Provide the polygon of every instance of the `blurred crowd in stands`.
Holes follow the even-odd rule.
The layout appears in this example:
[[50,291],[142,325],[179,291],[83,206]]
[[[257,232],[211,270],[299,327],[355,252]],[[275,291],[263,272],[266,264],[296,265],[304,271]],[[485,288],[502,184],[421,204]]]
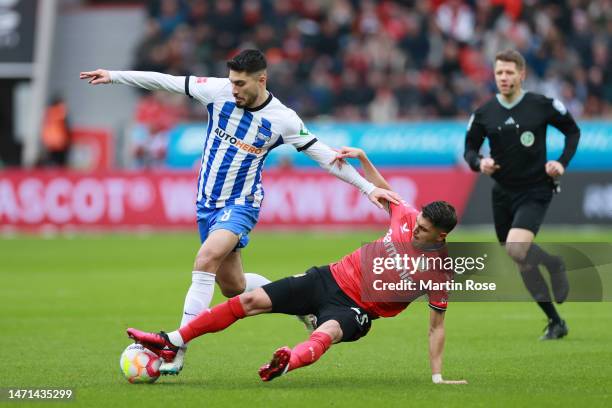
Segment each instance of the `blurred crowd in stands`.
[[[227,76],[225,61],[241,48],[256,47],[265,52],[269,62],[268,85],[274,95],[306,119],[326,117],[342,120],[367,120],[376,122],[441,118],[467,118],[472,109],[495,91],[492,73],[492,58],[497,51],[509,47],[517,48],[526,58],[529,68],[525,88],[561,99],[576,117],[594,117],[612,114],[612,76],[610,56],[612,37],[612,0],[573,0],[547,1],[525,0],[442,0],[386,1],[362,0],[152,0],[147,2],[149,19],[146,33],[136,52],[134,69],[158,71],[178,75]],[[201,108],[176,108],[171,111],[178,119],[203,114]],[[168,100],[158,95],[144,100],[144,104],[180,104],[182,99]]]
[[[612,37],[612,0],[407,0],[403,1],[349,0],[151,0],[147,2],[148,22],[146,32],[135,53],[134,69],[161,72],[177,75],[227,76],[226,61],[243,48],[260,48],[268,58],[268,89],[306,120],[325,119],[380,122],[409,120],[452,119],[467,120],[472,110],[495,92],[492,64],[495,52],[507,48],[515,48],[525,56],[528,66],[525,89],[561,99],[576,118],[612,116],[612,74],[610,56]],[[163,162],[166,131],[178,122],[204,119],[206,111],[186,98],[165,93],[144,93],[136,113],[136,122],[149,131],[136,144],[135,156],[145,165]]]

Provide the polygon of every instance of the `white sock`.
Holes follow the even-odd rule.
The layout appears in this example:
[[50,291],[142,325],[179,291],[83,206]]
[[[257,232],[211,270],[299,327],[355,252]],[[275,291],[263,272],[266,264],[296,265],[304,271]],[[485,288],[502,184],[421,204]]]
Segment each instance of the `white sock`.
[[203,311],[207,309],[210,305],[214,291],[215,285],[215,274],[198,271],[192,271],[192,283],[186,295],[183,314],[181,322],[181,327],[189,323],[194,318]]
[[271,281],[264,277],[260,275],[252,273],[245,273],[246,284],[245,291],[246,292],[252,291],[253,289],[258,288],[271,282]]
[[185,346],[183,339],[178,330],[168,333],[167,334],[167,335],[169,339],[172,344],[178,347],[182,347]]

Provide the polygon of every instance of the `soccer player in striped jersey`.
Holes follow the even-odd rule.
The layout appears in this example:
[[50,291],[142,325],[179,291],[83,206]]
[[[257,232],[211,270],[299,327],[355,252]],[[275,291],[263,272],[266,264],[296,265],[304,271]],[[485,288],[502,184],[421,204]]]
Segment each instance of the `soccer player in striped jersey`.
[[[202,313],[186,325],[173,332],[148,333],[132,328],[127,330],[128,336],[162,357],[171,359],[184,343],[202,335],[222,331],[240,319],[264,313],[313,314],[316,318],[316,329],[307,340],[292,348],[282,347],[276,350],[271,361],[260,368],[259,375],[263,381],[269,381],[286,373],[314,363],[335,343],[356,341],[367,335],[374,319],[397,316],[419,297],[426,295],[429,301],[429,355],[433,384],[467,384],[466,380],[445,380],[442,376],[442,363],[445,335],[444,322],[448,298],[447,284],[452,281],[454,272],[434,265],[412,269],[404,276],[404,267],[393,267],[384,271],[376,271],[375,260],[407,255],[415,259],[422,257],[447,258],[446,238],[457,222],[455,208],[443,201],[436,201],[424,206],[420,212],[402,201],[398,204],[388,203],[389,229],[385,235],[372,244],[367,244],[329,265],[311,268],[304,274],[284,278],[230,299]],[[386,181],[375,168],[361,149],[342,148],[337,159],[358,158],[363,167],[366,178],[381,188],[390,189]],[[414,284],[414,288],[382,289],[385,285],[396,284],[403,282]]]
[[[151,72],[97,70],[81,73],[79,78],[88,80],[90,84],[123,84],[153,90],[161,90],[184,94],[201,102],[208,112],[208,125],[205,135],[201,167],[197,183],[197,222],[202,244],[196,256],[192,274],[192,283],[186,295],[181,326],[188,324],[193,318],[210,306],[216,280],[224,296],[231,297],[266,284],[270,281],[260,275],[243,272],[240,250],[248,244],[248,235],[256,223],[264,196],[262,181],[262,169],[269,151],[283,144],[291,144],[299,151],[304,153],[333,175],[358,188],[376,205],[381,208],[380,199],[397,203],[400,196],[391,191],[376,187],[365,179],[351,166],[336,166],[332,164],[337,153],[310,133],[296,113],[284,105],[266,89],[267,63],[264,55],[259,50],[244,50],[228,62],[229,78],[174,76]],[[178,374],[183,367],[184,346],[172,362],[164,363],[160,369],[163,374]]]

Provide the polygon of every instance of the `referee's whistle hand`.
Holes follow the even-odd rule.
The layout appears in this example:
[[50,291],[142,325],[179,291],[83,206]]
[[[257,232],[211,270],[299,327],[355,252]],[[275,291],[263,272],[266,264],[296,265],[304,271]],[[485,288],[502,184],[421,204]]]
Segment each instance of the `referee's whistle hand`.
[[501,169],[499,165],[495,163],[494,159],[490,158],[482,158],[480,162],[480,171],[485,174],[491,176],[496,170]]
[[561,163],[557,161],[551,160],[546,163],[545,168],[546,173],[551,177],[554,178],[562,176],[564,173],[564,167]]

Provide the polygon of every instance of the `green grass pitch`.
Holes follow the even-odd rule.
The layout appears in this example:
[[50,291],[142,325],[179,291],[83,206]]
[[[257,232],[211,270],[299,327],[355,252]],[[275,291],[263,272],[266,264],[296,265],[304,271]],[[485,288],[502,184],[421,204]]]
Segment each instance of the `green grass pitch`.
[[[178,321],[198,241],[194,233],[139,235],[83,235],[45,239],[19,236],[0,240],[0,336],[1,342],[0,387],[67,387],[75,389],[76,397],[68,406],[164,407],[177,406],[224,407],[280,406],[284,407],[423,406],[442,407],[465,406],[612,406],[612,303],[570,303],[559,307],[570,328],[570,336],[558,342],[537,342],[546,320],[534,303],[451,303],[446,320],[447,333],[443,375],[450,379],[468,379],[468,386],[439,386],[431,384],[427,343],[428,308],[424,302],[415,303],[397,318],[376,320],[369,335],[356,343],[336,345],[317,363],[269,383],[261,383],[256,371],[278,346],[300,343],[307,335],[295,318],[269,314],[241,321],[224,332],[201,337],[191,344],[184,372],[178,377],[163,377],[155,385],[131,385],[125,381],[119,369],[118,357],[129,341],[123,332],[128,325],[151,330],[174,329]],[[250,246],[243,252],[246,270],[277,278],[302,272],[309,267],[334,261],[363,242],[377,237],[378,233],[253,233]],[[611,242],[610,231],[579,234],[544,231],[540,240]],[[492,240],[491,230],[480,232],[457,231],[454,240]],[[214,303],[223,300],[217,288]]]

